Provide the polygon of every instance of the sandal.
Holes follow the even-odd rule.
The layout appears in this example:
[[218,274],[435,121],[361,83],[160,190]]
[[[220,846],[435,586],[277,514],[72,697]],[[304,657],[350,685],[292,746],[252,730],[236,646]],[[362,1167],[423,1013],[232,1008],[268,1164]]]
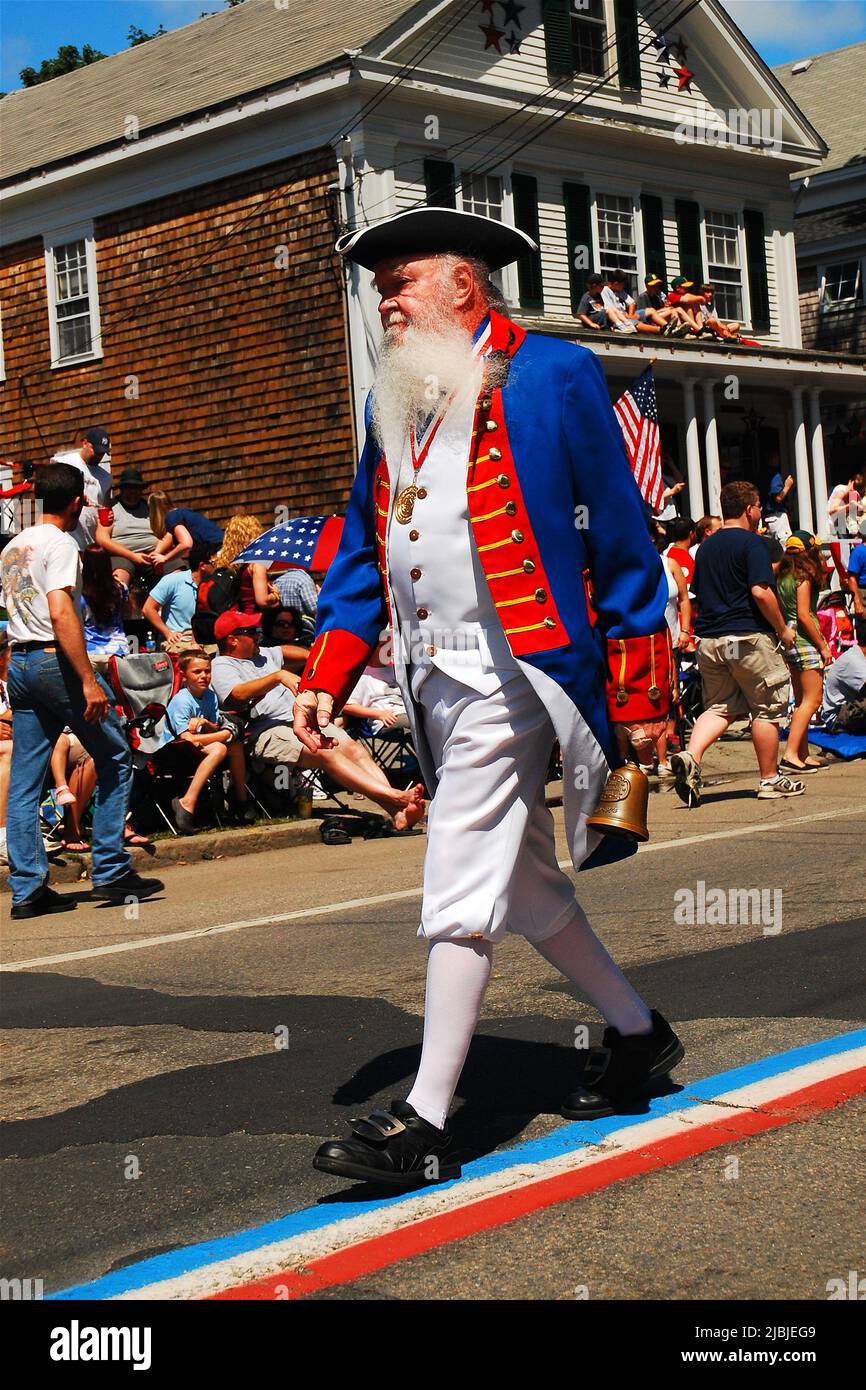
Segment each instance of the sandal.
[[124,844],[131,846],[151,847],[152,843],[151,839],[134,831],[131,826],[126,826],[124,836]]
[[66,852],[71,853],[86,853],[90,851],[90,846],[85,840],[73,840],[71,841],[61,841],[61,849]]
[[325,845],[344,845],[352,843],[352,836],[340,825],[332,821],[320,824],[320,837]]

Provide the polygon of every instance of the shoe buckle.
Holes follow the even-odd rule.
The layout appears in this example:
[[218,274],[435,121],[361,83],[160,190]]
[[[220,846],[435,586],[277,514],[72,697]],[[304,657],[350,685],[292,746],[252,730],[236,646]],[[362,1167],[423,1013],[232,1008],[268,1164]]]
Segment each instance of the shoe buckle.
[[358,1137],[367,1138],[372,1137],[361,1127],[370,1127],[376,1130],[382,1138],[388,1139],[404,1131],[406,1127],[402,1121],[388,1112],[380,1110],[375,1110],[366,1118],[352,1120],[353,1131]]
[[606,1072],[612,1055],[610,1048],[599,1046],[590,1048],[581,1078],[581,1084],[591,1086],[601,1080]]

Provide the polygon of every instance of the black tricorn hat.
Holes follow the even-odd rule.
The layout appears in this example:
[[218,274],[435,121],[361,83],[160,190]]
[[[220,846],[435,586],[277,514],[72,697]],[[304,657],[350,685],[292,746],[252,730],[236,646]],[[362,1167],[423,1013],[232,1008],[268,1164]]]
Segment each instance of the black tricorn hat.
[[347,233],[337,240],[336,249],[340,255],[371,270],[381,261],[400,256],[436,254],[454,254],[480,257],[493,271],[532,252],[537,252],[538,246],[526,233],[489,218],[448,208],[425,207],[406,211],[373,226]]

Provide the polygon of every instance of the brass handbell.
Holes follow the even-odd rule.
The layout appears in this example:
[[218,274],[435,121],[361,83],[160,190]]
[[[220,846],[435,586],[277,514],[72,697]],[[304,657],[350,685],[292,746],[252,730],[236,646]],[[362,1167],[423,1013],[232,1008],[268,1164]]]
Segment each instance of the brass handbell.
[[649,784],[647,776],[636,764],[627,762],[609,774],[593,815],[588,818],[587,825],[605,834],[644,841],[648,841],[647,815]]

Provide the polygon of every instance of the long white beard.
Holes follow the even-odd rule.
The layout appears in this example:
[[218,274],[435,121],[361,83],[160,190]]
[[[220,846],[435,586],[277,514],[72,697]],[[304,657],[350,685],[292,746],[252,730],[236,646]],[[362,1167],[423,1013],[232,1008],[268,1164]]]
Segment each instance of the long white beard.
[[470,335],[456,325],[431,326],[409,323],[399,336],[392,330],[387,331],[374,378],[372,418],[374,431],[387,456],[397,462],[401,456],[407,431],[411,427],[418,431],[431,414],[445,404],[451,396],[473,387],[480,389],[481,369]]

